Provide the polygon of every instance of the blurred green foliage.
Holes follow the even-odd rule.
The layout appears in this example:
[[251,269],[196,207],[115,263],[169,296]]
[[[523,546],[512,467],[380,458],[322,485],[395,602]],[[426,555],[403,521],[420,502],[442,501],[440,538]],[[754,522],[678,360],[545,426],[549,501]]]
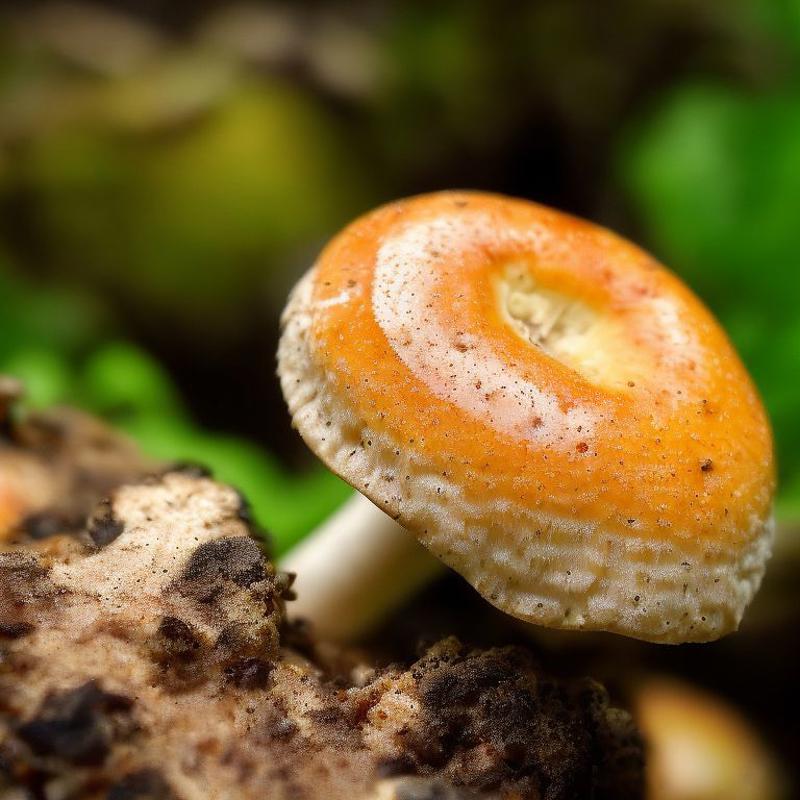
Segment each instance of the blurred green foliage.
[[41,263],[50,274],[70,277],[147,309],[162,320],[169,316],[179,333],[210,320],[218,337],[250,303],[253,284],[268,286],[271,275],[295,248],[303,249],[364,205],[365,184],[335,124],[298,89],[276,79],[260,79],[257,84],[226,61],[204,54],[167,55],[133,75],[87,80],[86,75],[52,77],[44,65],[20,75],[0,106],[0,143],[7,138],[12,156],[0,171],[0,197],[25,197]]
[[38,408],[66,402],[100,415],[135,438],[149,455],[166,462],[187,461],[208,466],[216,477],[239,488],[249,501],[255,518],[270,534],[278,553],[282,553],[336,508],[348,496],[349,488],[321,466],[300,476],[292,476],[261,448],[241,438],[210,433],[195,425],[166,373],[155,360],[134,345],[105,336],[99,314],[81,296],[60,294],[39,287],[34,289],[4,275],[0,259],[0,290],[4,313],[0,317],[0,372],[17,376],[25,382],[27,405]]

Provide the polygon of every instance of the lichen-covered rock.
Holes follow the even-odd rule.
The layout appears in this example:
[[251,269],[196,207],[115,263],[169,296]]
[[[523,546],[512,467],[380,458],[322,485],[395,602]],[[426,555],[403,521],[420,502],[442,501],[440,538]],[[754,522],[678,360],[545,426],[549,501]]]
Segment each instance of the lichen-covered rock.
[[593,681],[558,681],[540,673],[527,650],[517,647],[469,651],[452,638],[434,646],[405,672],[389,673],[365,691],[384,690],[368,713],[366,735],[374,752],[383,754],[385,768],[429,776],[476,791],[500,791],[516,798],[625,798],[637,796],[641,767],[640,741],[626,713],[610,708],[605,689]]
[[64,800],[247,800],[259,798],[458,800],[473,798],[612,798],[622,800],[641,796],[641,747],[628,715],[610,708],[603,688],[590,682],[560,682],[544,676],[523,648],[470,651],[453,639],[442,641],[411,665],[330,675],[313,658],[314,647],[284,623],[284,604],[291,595],[289,577],[275,571],[251,532],[238,493],[205,477],[178,471],[118,487],[89,514],[87,527],[69,550],[43,552],[35,543],[0,546],[0,799],[5,800],[33,797]]

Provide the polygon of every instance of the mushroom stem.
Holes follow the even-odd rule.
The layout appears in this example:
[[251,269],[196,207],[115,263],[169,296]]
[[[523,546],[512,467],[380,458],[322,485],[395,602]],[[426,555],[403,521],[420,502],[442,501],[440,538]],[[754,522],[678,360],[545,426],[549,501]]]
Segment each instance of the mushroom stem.
[[296,574],[295,589],[298,598],[287,607],[290,618],[309,620],[320,638],[341,641],[351,640],[367,632],[415,591],[444,569],[443,565],[420,544],[415,537],[362,495],[356,493],[339,510],[284,557],[280,568]]

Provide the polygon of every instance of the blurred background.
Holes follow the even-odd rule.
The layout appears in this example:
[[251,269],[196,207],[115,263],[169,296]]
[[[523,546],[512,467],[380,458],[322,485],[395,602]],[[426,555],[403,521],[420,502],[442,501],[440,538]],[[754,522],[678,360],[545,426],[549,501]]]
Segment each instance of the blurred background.
[[[278,317],[288,291],[328,238],[352,217],[386,200],[439,188],[480,188],[531,198],[600,222],[638,241],[685,278],[721,319],[757,382],[774,422],[780,472],[779,541],[767,584],[741,634],[714,645],[667,649],[636,645],[635,661],[708,686],[742,710],[779,765],[786,797],[800,751],[795,681],[800,665],[794,651],[800,610],[800,370],[800,0],[576,0],[405,2],[386,0],[255,4],[132,0],[108,3],[0,3],[0,371],[24,378],[32,406],[68,402],[99,413],[130,432],[153,456],[201,461],[244,491],[282,552],[347,497],[348,489],[312,461],[291,429],[274,375]],[[763,789],[743,797],[765,800],[774,795]]]

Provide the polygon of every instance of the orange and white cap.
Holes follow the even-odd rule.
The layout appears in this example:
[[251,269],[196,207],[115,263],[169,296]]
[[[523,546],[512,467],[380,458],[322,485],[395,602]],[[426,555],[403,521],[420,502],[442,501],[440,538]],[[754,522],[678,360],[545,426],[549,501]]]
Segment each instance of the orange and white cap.
[[529,202],[480,193],[445,192],[393,203],[358,219],[335,238],[293,292],[284,316],[278,364],[283,390],[297,428],[310,447],[333,470],[390,515],[501,610],[530,622],[557,628],[600,629],[660,642],[709,641],[735,629],[763,574],[770,547],[774,473],[770,425],[751,381],[719,324],[684,284],[640,249],[605,229]]

